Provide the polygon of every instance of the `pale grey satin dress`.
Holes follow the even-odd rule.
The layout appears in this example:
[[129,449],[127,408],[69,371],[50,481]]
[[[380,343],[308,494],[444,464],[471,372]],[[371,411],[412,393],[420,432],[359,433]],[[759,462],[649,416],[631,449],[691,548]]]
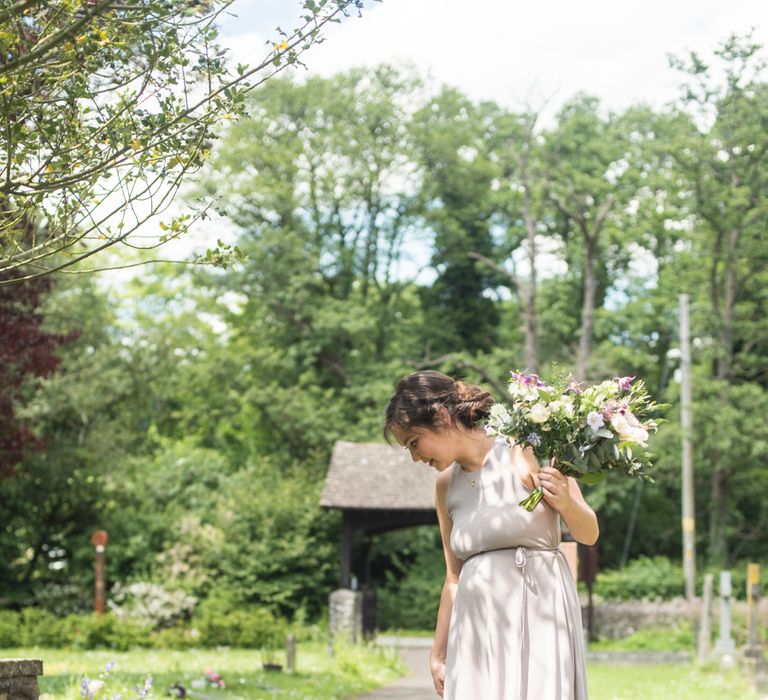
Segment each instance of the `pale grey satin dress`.
[[[450,548],[463,561],[450,620],[447,648],[444,700],[588,700],[580,605],[574,581],[564,554],[560,550],[560,516],[542,500],[532,513],[517,504],[531,492],[513,470],[509,445],[498,436],[480,472],[466,473],[454,462],[446,506],[452,521]],[[476,488],[469,484],[476,479]]]

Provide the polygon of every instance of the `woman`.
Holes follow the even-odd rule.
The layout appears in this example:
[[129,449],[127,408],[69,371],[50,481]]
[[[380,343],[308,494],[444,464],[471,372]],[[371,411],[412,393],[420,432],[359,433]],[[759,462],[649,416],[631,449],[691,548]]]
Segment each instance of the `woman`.
[[[385,410],[385,437],[393,436],[410,453],[413,460],[426,463],[438,471],[435,502],[447,565],[429,664],[437,693],[446,700],[587,700],[587,688],[580,605],[574,581],[564,554],[559,550],[561,517],[577,542],[595,544],[599,533],[596,515],[584,499],[575,480],[550,467],[540,469],[531,451],[487,435],[479,422],[486,418],[495,399],[486,391],[432,370],[416,372],[401,379]],[[517,504],[541,483],[544,498],[532,513]]]

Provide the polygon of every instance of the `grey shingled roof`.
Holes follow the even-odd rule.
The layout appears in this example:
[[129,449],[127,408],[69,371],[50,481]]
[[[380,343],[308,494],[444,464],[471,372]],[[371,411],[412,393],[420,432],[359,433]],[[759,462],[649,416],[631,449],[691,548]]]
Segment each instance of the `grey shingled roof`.
[[378,443],[357,443],[346,441],[337,441],[334,446],[321,498],[321,505],[326,507],[407,510],[434,510],[434,487],[437,471],[422,462],[413,462],[409,452],[401,447]]

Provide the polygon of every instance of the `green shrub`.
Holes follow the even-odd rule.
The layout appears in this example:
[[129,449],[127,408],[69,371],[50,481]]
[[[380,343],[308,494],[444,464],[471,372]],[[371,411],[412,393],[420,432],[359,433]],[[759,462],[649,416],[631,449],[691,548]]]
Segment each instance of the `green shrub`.
[[275,648],[283,644],[288,628],[286,621],[274,617],[269,610],[252,606],[239,605],[227,597],[215,596],[201,603],[190,624],[200,632],[200,646],[223,646],[254,648]]
[[221,619],[215,623],[209,619],[208,626],[200,632],[206,646],[223,645],[250,648],[263,648],[272,649],[282,646],[286,635],[284,621],[275,619],[269,611],[257,608],[251,608],[233,612],[226,616],[223,626]]
[[661,556],[651,558],[641,557],[630,562],[623,569],[603,571],[597,574],[594,589],[595,593],[607,599],[621,600],[646,598],[650,599],[659,598],[665,599],[684,595],[684,580],[682,567]]
[[405,628],[430,630],[435,627],[439,602],[444,581],[445,568],[443,550],[434,548],[421,553],[402,579],[398,581],[388,572],[388,583],[377,591],[377,620],[379,629]]
[[11,611],[0,610],[0,648],[8,648],[21,646],[21,619],[18,613]]
[[154,643],[151,626],[141,624],[131,620],[119,620],[111,614],[98,615],[94,614],[87,615],[70,615],[61,622],[65,631],[66,645],[74,648],[90,650],[100,648],[107,648],[122,651],[137,647],[149,647]]
[[690,651],[696,647],[695,631],[692,623],[686,619],[672,626],[654,626],[641,629],[628,636],[618,640],[610,640],[595,642],[590,645],[592,650],[629,651],[667,651],[671,652],[684,651]]
[[153,631],[151,624],[125,618],[119,618],[110,613],[99,616],[94,614],[72,615],[59,619],[46,610],[39,608],[26,608],[20,613],[0,610],[0,649],[20,646],[57,648],[68,647],[85,650],[100,649],[129,650],[137,647],[179,649],[222,646],[269,649],[282,648],[289,631],[294,633],[300,641],[322,636],[322,627],[301,625],[298,621],[290,626],[284,619],[275,617],[267,609],[250,606],[240,606],[232,610],[219,599],[214,599],[208,607],[203,605],[191,623]]
[[65,646],[67,642],[62,620],[58,619],[55,615],[45,609],[29,607],[21,611],[21,624],[20,637],[22,646],[40,646],[54,648]]
[[[628,563],[623,569],[607,570],[597,574],[594,591],[603,598],[615,600],[669,598],[684,596],[685,592],[684,575],[682,565],[662,556],[640,557]],[[739,600],[746,600],[746,580],[747,562],[739,562],[730,569],[731,575],[733,598]],[[696,590],[698,595],[702,594],[704,575],[708,572],[713,574],[714,582],[713,594],[717,595],[719,588],[719,576],[720,570],[713,567],[702,567],[697,571]]]
[[202,640],[200,630],[186,625],[179,625],[155,631],[152,635],[152,646],[159,649],[170,649],[183,650],[202,646]]

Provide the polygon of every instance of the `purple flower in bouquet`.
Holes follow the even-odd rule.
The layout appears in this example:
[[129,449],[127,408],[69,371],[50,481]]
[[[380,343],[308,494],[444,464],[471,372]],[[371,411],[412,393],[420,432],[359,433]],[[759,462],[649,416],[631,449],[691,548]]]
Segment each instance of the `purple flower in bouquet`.
[[537,446],[541,445],[542,440],[540,435],[534,432],[528,434],[526,438],[527,442],[533,446]]
[[520,373],[511,371],[510,374],[513,380],[527,387],[539,387],[544,386],[544,382],[540,379],[538,375],[533,373]]
[[582,393],[582,383],[578,382],[573,378],[571,377],[568,381],[566,388],[564,389],[564,393],[574,393],[578,394]]
[[617,378],[617,382],[619,387],[622,391],[628,391],[631,389],[632,383],[635,378],[634,376],[624,376],[626,377]]

